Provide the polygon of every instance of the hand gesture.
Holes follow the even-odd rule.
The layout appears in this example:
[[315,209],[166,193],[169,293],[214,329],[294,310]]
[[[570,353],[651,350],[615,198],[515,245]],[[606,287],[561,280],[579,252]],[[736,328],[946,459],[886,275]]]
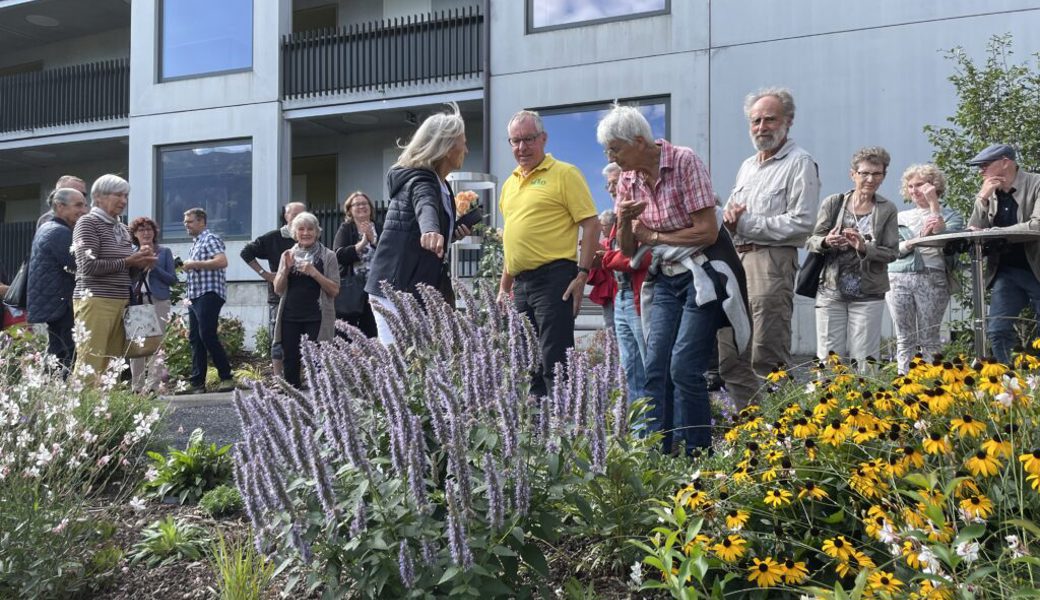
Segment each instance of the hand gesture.
[[865,248],[866,244],[865,238],[862,235],[858,230],[851,228],[846,228],[843,233],[844,236],[849,246],[850,246],[858,252],[863,252]]
[[632,220],[632,227],[633,235],[637,241],[644,244],[650,242],[654,235],[654,231],[649,229],[639,220]]
[[368,221],[365,225],[363,233],[366,240],[371,244],[376,244],[376,229],[373,221]]
[[1004,178],[1000,176],[990,176],[984,179],[983,184],[977,196],[978,198],[982,200],[984,206],[988,203],[988,199],[999,189],[1004,185]]
[[740,218],[747,210],[746,205],[736,202],[730,202],[724,210],[723,219],[723,223],[731,232],[735,230]]
[[630,198],[622,200],[618,203],[618,217],[623,220],[632,220],[638,218],[646,208],[646,203],[636,201]]
[[439,258],[443,258],[444,254],[444,236],[436,232],[423,233],[420,239],[420,246],[424,249],[434,253]]
[[460,240],[466,237],[471,234],[471,229],[467,226],[463,224],[458,224],[455,229],[454,234],[454,240]]
[[157,258],[150,247],[143,247],[125,259],[125,263],[127,267],[145,269],[151,268],[155,263]]
[[837,226],[830,231],[824,239],[824,243],[828,246],[837,250],[844,250],[848,247],[849,243],[847,239],[841,231],[839,226]]
[[283,252],[281,258],[279,266],[279,271],[283,271],[290,272],[295,263],[293,253],[291,249],[290,249]]

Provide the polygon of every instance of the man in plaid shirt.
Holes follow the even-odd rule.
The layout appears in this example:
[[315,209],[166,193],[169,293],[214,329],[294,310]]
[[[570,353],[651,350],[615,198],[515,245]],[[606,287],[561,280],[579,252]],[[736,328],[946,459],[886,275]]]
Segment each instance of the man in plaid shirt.
[[205,392],[205,381],[208,362],[207,353],[211,356],[221,380],[218,391],[230,391],[234,386],[230,364],[217,332],[219,316],[226,299],[226,273],[227,261],[224,242],[207,228],[207,217],[203,208],[192,208],[184,213],[184,225],[186,230],[195,240],[189,254],[182,267],[187,276],[187,295],[190,302],[189,310],[190,342],[192,352],[191,393]]

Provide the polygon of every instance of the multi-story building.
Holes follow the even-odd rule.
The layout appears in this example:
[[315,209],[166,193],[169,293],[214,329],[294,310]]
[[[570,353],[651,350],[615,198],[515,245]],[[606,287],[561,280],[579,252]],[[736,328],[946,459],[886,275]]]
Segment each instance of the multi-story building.
[[[160,224],[165,242],[184,254],[188,241],[180,223],[183,209],[202,205],[228,243],[233,290],[228,307],[258,325],[264,293],[254,274],[235,258],[243,242],[277,225],[279,205],[297,198],[329,213],[326,222],[334,229],[336,203],[357,188],[383,198],[383,175],[418,121],[447,102],[458,102],[466,119],[470,151],[465,169],[504,179],[514,167],[504,128],[510,115],[523,107],[545,113],[551,153],[582,166],[602,207],[609,205],[598,173],[605,161],[593,135],[597,114],[615,98],[641,103],[658,133],[696,150],[708,162],[718,194],[727,197],[740,162],[752,152],[741,107],[744,94],[767,84],[792,88],[799,108],[792,135],[818,159],[825,194],[849,189],[847,161],[858,146],[884,144],[893,154],[893,173],[932,156],[922,126],[943,124],[957,102],[948,79],[954,66],[939,51],[959,45],[980,58],[991,35],[1011,32],[1023,56],[1040,45],[1040,0],[849,1],[679,0],[0,0],[0,258],[14,268],[28,250],[27,238],[56,177],[68,172],[88,180],[107,172],[121,173],[132,185],[128,216],[150,215]],[[813,351],[811,303],[797,303],[795,351]],[[898,199],[898,177],[889,177],[881,193]]]

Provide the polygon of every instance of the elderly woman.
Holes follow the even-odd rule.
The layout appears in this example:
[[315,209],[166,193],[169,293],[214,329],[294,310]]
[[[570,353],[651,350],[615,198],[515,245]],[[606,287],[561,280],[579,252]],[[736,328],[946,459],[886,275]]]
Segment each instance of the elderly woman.
[[111,358],[123,355],[127,348],[123,323],[123,312],[129,301],[131,274],[152,267],[157,260],[152,248],[142,248],[135,251],[129,231],[119,219],[127,205],[130,188],[127,182],[117,175],[106,174],[96,180],[91,187],[92,208],[89,213],[79,218],[75,225],[72,245],[76,259],[76,283],[73,294],[75,319],[83,324],[89,336],[77,345],[77,371],[82,364],[91,367],[96,375],[105,370]]
[[941,207],[940,200],[946,189],[945,174],[933,164],[911,165],[902,175],[901,194],[914,207],[899,212],[897,217],[900,240],[897,259],[888,266],[891,289],[886,293],[886,299],[896,332],[898,369],[902,375],[908,372],[913,354],[919,350],[929,359],[941,349],[940,325],[950,298],[949,265],[941,248],[917,246],[917,242],[923,237],[963,229],[964,219],[952,209]]
[[[457,106],[453,104],[451,112],[433,114],[422,123],[387,175],[387,186],[391,196],[382,238],[376,249],[366,286],[370,302],[378,304],[383,311],[394,312],[394,305],[384,297],[380,286],[385,281],[395,290],[417,294],[416,286],[424,284],[441,290],[451,285],[446,263],[446,254],[454,232],[458,238],[469,234],[469,229],[462,225],[456,226],[456,212],[453,193],[445,178],[449,173],[460,168],[468,151],[465,133],[465,125]],[[393,336],[383,315],[377,309],[374,314],[380,341],[386,344],[394,343]]]
[[290,231],[297,244],[283,253],[273,284],[275,291],[280,297],[274,335],[275,342],[282,344],[284,355],[284,374],[286,381],[297,388],[301,388],[301,340],[304,334],[312,341],[327,341],[333,338],[335,320],[334,301],[339,291],[339,265],[335,253],[323,246],[319,241],[321,229],[314,213],[302,212],[293,219],[290,225]]
[[807,241],[807,250],[825,255],[826,259],[816,300],[817,356],[823,360],[830,352],[861,362],[870,357],[879,358],[881,325],[885,294],[889,289],[888,264],[896,258],[899,241],[896,206],[876,192],[885,178],[890,159],[888,152],[881,147],[864,147],[852,156],[850,176],[855,186],[853,190],[828,196],[821,204],[812,236]]
[[602,257],[609,248],[609,235],[614,227],[616,216],[613,210],[605,210],[600,213],[599,217],[601,238],[600,243],[601,247],[598,251],[586,284],[593,287],[589,293],[589,299],[594,303],[602,307],[603,313],[604,329],[613,334],[615,330],[615,306],[614,301],[618,286],[613,272],[603,266]]
[[[646,349],[644,394],[652,399],[649,428],[665,432],[665,451],[671,451],[672,438],[689,453],[711,445],[711,414],[705,376],[719,329],[729,322],[745,334],[738,344],[746,344],[749,331],[746,307],[746,281],[732,242],[722,225],[707,169],[691,149],[673,145],[664,139],[654,140],[649,123],[636,108],[617,105],[605,115],[597,126],[597,140],[605,147],[607,156],[623,169],[617,188],[617,237],[622,254],[641,258],[649,251],[655,256],[650,268],[653,290],[652,306],[642,305],[643,312],[649,310]],[[669,377],[675,393],[669,391]]]
[[[370,269],[379,237],[379,232],[373,219],[375,212],[373,202],[364,192],[354,191],[343,203],[344,221],[339,227],[335,236],[333,247],[339,262],[341,279],[351,274],[366,276]],[[377,331],[373,313],[366,296],[361,306],[362,312],[354,314],[336,314],[337,318],[343,319],[359,329],[368,337],[376,337]]]
[[[137,281],[143,282],[140,289],[144,303],[154,304],[157,315],[164,326],[168,321],[171,308],[170,287],[178,282],[172,251],[167,247],[158,245],[158,225],[149,217],[139,217],[130,222],[129,229],[132,241],[136,249],[150,248],[156,256],[156,262]],[[132,379],[132,388],[137,392],[156,391],[160,383],[160,375],[154,365],[155,355],[145,358],[134,358],[130,360]]]

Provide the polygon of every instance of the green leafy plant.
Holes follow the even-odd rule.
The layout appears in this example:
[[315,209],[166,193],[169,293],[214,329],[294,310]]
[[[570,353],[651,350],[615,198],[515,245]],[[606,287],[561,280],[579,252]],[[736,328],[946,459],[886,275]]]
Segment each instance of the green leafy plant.
[[236,488],[226,485],[220,485],[205,493],[200,500],[199,505],[202,510],[214,518],[224,517],[238,513],[243,510],[244,506],[243,501],[239,492]]
[[256,551],[255,545],[246,540],[227,539],[221,532],[212,547],[212,568],[217,580],[217,591],[221,600],[259,600],[271,582],[274,572],[275,565],[263,555]]
[[[188,318],[186,314],[174,314],[168,323],[163,342],[163,350],[165,357],[165,365],[172,380],[182,380],[191,375],[191,351],[189,340]],[[232,361],[244,352],[245,331],[241,320],[234,317],[221,316],[218,323],[218,336],[228,356]]]
[[495,228],[481,224],[476,226],[474,233],[482,238],[481,254],[477,271],[477,277],[497,284],[501,276],[504,266],[504,253],[501,232]]
[[154,522],[142,531],[142,539],[134,546],[130,561],[134,565],[142,563],[151,568],[172,563],[178,560],[201,560],[211,540],[205,529],[199,526],[186,523],[168,516]]
[[160,498],[175,497],[180,504],[197,503],[204,493],[231,480],[230,444],[218,448],[214,442],[207,445],[203,442],[203,430],[197,429],[192,432],[185,450],[182,451],[170,448],[167,456],[151,451],[147,453],[152,461],[153,477],[144,483],[145,492],[152,496]]
[[262,326],[256,330],[253,338],[254,344],[254,354],[258,357],[268,361],[271,357],[271,350],[272,336],[271,332],[267,326]]

